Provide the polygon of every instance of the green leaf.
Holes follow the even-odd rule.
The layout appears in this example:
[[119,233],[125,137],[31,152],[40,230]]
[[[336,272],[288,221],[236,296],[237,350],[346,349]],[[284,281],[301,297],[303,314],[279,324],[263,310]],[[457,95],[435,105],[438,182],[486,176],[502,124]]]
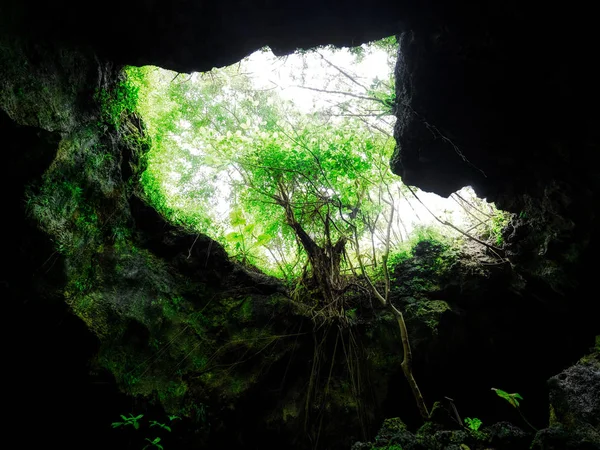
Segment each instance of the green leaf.
[[134,422],[133,425],[136,430],[140,429],[139,428],[139,424],[138,422]]
[[161,423],[157,421],[153,420],[151,423],[150,427],[152,427],[157,426],[166,430],[169,432],[171,432],[171,428],[165,424]]
[[523,400],[522,396],[519,395],[521,394],[516,393],[510,394],[505,391],[499,389],[493,388],[491,389],[494,390],[498,396],[504,399],[508,402],[514,407],[517,408],[520,406],[518,399]]
[[473,431],[478,431],[478,430],[482,424],[481,420],[477,418],[472,418],[466,417],[464,420],[468,428]]
[[161,439],[160,437],[157,437],[153,439],[155,440],[151,440],[148,438],[144,439],[150,443],[150,444],[145,446],[144,449],[149,448],[147,447],[153,446],[157,448],[162,450],[163,448],[163,446],[158,443],[162,440]]
[[265,233],[258,235],[256,245],[263,246],[267,245],[272,239],[272,236],[268,234],[263,234]]
[[494,390],[498,396],[507,400],[511,399],[510,398],[510,395],[506,392],[502,390],[493,388],[491,389]]
[[116,428],[124,425],[124,423],[122,422],[115,422],[111,424],[113,428]]
[[237,226],[241,226],[246,225],[246,220],[241,209],[235,209],[230,212],[230,219],[231,225],[235,227]]
[[226,235],[225,238],[228,242],[236,243],[241,242],[243,241],[243,237],[244,237],[242,233],[235,232],[231,232]]

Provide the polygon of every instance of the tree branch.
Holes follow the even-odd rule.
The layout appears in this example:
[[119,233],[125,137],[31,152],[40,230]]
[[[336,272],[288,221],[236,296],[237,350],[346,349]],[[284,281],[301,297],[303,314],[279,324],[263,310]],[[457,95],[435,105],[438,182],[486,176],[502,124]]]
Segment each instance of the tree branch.
[[298,85],[294,85],[294,87],[325,93],[348,96],[365,100],[376,102],[382,104],[387,107],[387,103],[383,100],[376,98],[348,92],[333,90],[329,90],[316,88],[305,86]]
[[321,54],[322,53],[317,52],[319,55],[325,62],[338,71],[344,76],[352,82],[362,88],[366,91],[368,91],[368,88],[361,83],[357,81],[357,80],[342,69],[330,61]]

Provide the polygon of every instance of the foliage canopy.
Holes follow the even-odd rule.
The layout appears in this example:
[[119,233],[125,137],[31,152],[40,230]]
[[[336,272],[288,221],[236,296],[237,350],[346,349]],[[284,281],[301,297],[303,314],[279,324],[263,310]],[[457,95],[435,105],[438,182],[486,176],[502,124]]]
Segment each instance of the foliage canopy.
[[[333,247],[355,231],[363,238],[370,227],[371,233],[377,232],[377,217],[386,206],[381,200],[382,190],[396,183],[387,165],[393,148],[390,126],[383,124],[378,116],[389,113],[389,99],[393,90],[391,84],[375,80],[368,87],[346,90],[349,94],[365,98],[349,97],[307,113],[300,113],[291,100],[282,98],[272,89],[258,89],[238,65],[203,74],[178,75],[152,68],[130,68],[129,72],[140,84],[140,109],[148,124],[153,143],[149,166],[142,180],[153,202],[177,220],[219,240],[242,262],[255,265],[287,278],[298,275],[306,269],[307,253],[297,235],[300,227],[319,248]],[[342,92],[338,78],[354,77],[334,65],[331,91]],[[364,53],[352,57],[364,59]],[[341,248],[336,258],[344,256]],[[369,120],[377,118],[375,127]],[[375,246],[377,238],[369,238]]]
[[[141,113],[147,123],[153,146],[142,182],[152,203],[168,217],[220,241],[234,258],[288,280],[297,279],[318,265],[335,267],[334,279],[362,264],[363,268],[377,268],[380,256],[407,241],[411,229],[400,212],[408,191],[390,171],[388,162],[394,147],[392,135],[395,98],[392,76],[397,45],[393,37],[351,50],[320,49],[291,56],[300,59],[284,76],[260,85],[251,74],[257,70],[251,60],[206,73],[178,74],[150,67],[128,69],[128,74],[135,84]],[[368,76],[352,70],[356,64],[375,65],[369,58],[384,54],[386,60],[377,74]],[[491,227],[497,242],[501,228],[497,219]],[[284,94],[292,88],[303,93],[294,99]],[[323,72],[318,78],[312,75],[315,65]]]

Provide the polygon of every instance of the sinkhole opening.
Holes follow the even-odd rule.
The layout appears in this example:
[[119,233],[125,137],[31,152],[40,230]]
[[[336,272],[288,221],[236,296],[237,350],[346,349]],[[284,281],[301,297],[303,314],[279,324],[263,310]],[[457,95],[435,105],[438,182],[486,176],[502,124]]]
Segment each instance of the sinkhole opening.
[[138,92],[138,110],[145,121],[152,144],[141,181],[149,202],[171,220],[212,238],[224,245],[230,256],[267,274],[289,280],[302,276],[317,263],[310,253],[327,255],[320,261],[337,266],[337,274],[371,271],[409,257],[415,244],[423,239],[455,244],[472,238],[493,247],[501,245],[501,231],[510,217],[478,197],[467,187],[445,198],[404,185],[390,170],[389,161],[394,149],[395,98],[394,73],[398,48],[395,36],[352,48],[323,47],[276,58],[267,47],[233,65],[203,73],[182,74],[154,67],[127,68],[128,81]]

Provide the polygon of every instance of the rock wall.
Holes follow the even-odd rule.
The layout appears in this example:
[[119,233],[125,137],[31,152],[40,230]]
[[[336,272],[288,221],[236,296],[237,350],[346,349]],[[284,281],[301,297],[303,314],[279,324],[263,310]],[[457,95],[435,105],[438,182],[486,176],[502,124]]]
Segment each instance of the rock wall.
[[[141,122],[125,110],[107,119],[101,108],[101,94],[119,89],[118,64],[154,64],[187,72],[227,64],[266,44],[281,53],[317,44],[355,44],[397,32],[401,41],[397,78],[397,148],[391,167],[408,183],[446,195],[466,183],[517,216],[505,233],[507,263],[494,269],[479,269],[486,256],[465,255],[460,265],[435,268],[438,255],[426,250],[404,268],[395,294],[407,308],[418,357],[415,363],[427,395],[438,397],[452,391],[462,398],[495,380],[525,385],[539,403],[545,400],[539,379],[574,362],[598,329],[593,298],[598,218],[598,76],[594,64],[593,16],[581,10],[484,2],[475,7],[462,2],[305,2],[300,5],[284,2],[104,2],[90,15],[85,4],[62,1],[41,5],[23,2],[1,5],[0,122],[8,140],[3,181],[6,203],[4,271],[0,285],[21,333],[8,359],[23,399],[11,408],[26,416],[31,404],[44,406],[34,434],[26,421],[12,427],[24,444],[38,446],[73,414],[71,425],[89,437],[67,432],[60,434],[62,448],[124,446],[123,439],[95,439],[110,421],[156,400],[169,411],[182,410],[191,418],[184,434],[193,441],[223,446],[257,446],[267,438],[277,447],[290,442],[302,449],[316,439],[341,444],[369,433],[382,415],[397,415],[410,398],[399,372],[393,321],[378,311],[357,327],[364,341],[356,357],[369,390],[367,403],[356,402],[356,386],[348,382],[348,360],[332,358],[338,339],[350,339],[349,334],[313,335],[301,311],[291,311],[276,282],[233,266],[215,243],[171,226],[145,204],[135,182],[147,147]],[[313,370],[305,363],[320,358],[320,384],[307,407],[305,392]],[[570,409],[558,398],[556,412],[566,417]],[[208,360],[232,370],[206,371]],[[118,389],[138,395],[135,402],[120,395]],[[311,409],[311,423],[302,423],[304,408]],[[334,383],[326,382],[329,367],[334,367]],[[281,336],[302,335],[291,345]],[[492,351],[481,363],[476,356]],[[261,355],[247,363],[246,354]],[[324,385],[333,393],[323,397]],[[92,374],[87,364],[95,358]]]
[[464,185],[472,185],[479,195],[518,215],[506,234],[508,245],[506,250],[526,281],[549,286],[548,296],[562,296],[564,301],[588,303],[581,295],[595,271],[593,260],[598,248],[597,236],[600,178],[598,174],[600,117],[596,106],[600,95],[598,84],[594,80],[599,74],[590,57],[593,27],[583,12],[561,8],[515,5],[495,6],[480,4],[479,8],[466,8],[459,17],[452,12],[438,22],[421,23],[401,33],[398,64],[396,68],[397,121],[395,131],[397,145],[391,168],[407,183],[446,196]]

